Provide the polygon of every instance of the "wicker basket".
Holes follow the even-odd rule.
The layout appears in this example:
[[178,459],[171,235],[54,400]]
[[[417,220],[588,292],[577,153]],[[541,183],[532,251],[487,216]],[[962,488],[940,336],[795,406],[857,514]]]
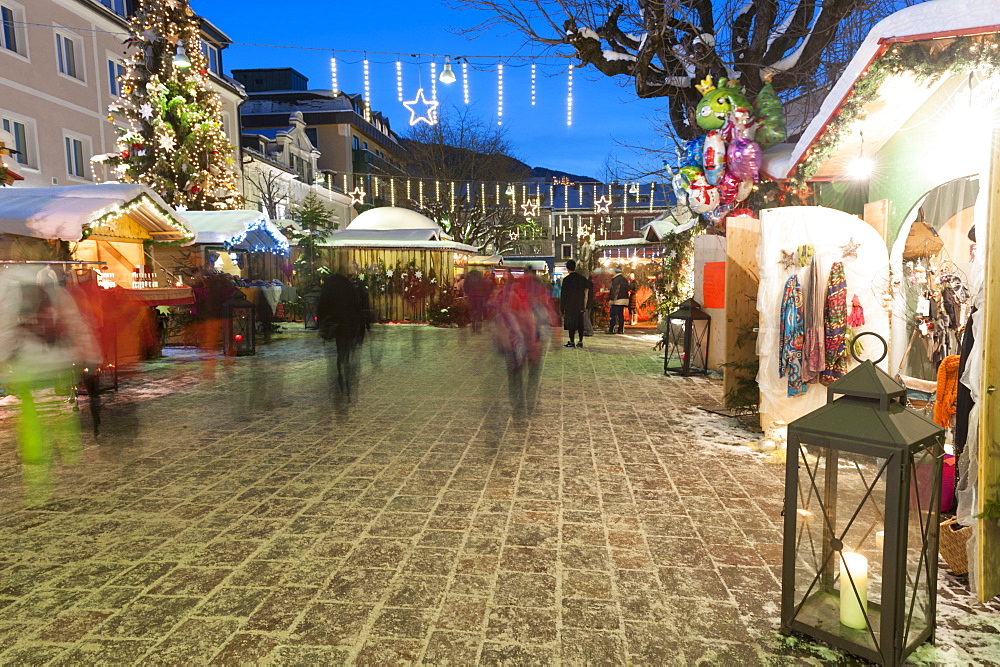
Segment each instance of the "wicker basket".
[[939,542],[940,552],[951,570],[957,575],[963,575],[968,573],[968,560],[966,546],[972,532],[972,527],[961,526],[954,517],[940,523]]

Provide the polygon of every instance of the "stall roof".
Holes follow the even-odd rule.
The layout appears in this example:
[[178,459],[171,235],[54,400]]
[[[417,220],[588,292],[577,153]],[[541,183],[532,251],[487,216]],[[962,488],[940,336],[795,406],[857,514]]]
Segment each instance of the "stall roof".
[[290,250],[288,240],[274,224],[270,221],[265,213],[251,210],[226,210],[222,211],[185,211],[183,215],[197,235],[195,242],[201,244],[220,244],[230,248],[238,248],[255,251],[266,251],[286,253]]
[[[866,71],[892,44],[996,32],[1000,30],[1000,3],[977,0],[930,0],[900,10],[875,25],[831,91],[797,143],[789,150],[788,146],[774,147],[765,153],[762,171],[774,179],[788,178],[814,145],[821,139],[827,127],[851,95],[853,87]],[[942,85],[943,79],[935,83],[919,82],[912,74],[903,74],[883,82],[877,98],[865,106],[866,118],[856,123],[853,132],[842,141],[835,152],[827,158],[815,178],[845,178],[849,164],[862,151],[862,140],[865,154],[874,153],[899,130],[917,108],[921,105]]]
[[351,238],[337,237],[336,232],[320,245],[327,247],[378,248],[383,249],[405,248],[410,249],[427,249],[446,250],[471,254],[478,252],[478,247],[447,240],[405,239],[388,237],[384,234],[373,235],[365,238]]
[[186,226],[182,218],[151,189],[137,184],[104,183],[98,184],[36,188],[0,188],[0,233],[54,240],[79,241],[83,239],[85,231],[93,231],[123,214],[147,231],[154,241],[186,241],[188,245],[193,242],[194,235]]

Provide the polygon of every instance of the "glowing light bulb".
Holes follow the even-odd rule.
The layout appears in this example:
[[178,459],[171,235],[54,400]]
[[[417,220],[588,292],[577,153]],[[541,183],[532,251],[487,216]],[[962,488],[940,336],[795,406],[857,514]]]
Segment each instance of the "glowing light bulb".
[[857,157],[848,167],[848,173],[850,177],[856,180],[864,180],[870,177],[874,170],[875,164],[872,159],[864,157]]
[[448,84],[454,83],[457,78],[452,69],[450,58],[446,56],[444,66],[439,79],[441,83]]
[[186,69],[190,68],[192,64],[187,55],[182,41],[178,41],[178,49],[172,61],[174,66],[180,69]]

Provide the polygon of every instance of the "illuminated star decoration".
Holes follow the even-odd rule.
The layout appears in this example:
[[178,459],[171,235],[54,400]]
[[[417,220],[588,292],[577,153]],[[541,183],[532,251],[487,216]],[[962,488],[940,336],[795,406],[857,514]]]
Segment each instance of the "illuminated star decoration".
[[781,250],[782,256],[778,263],[782,265],[786,271],[790,270],[794,267],[798,265],[798,254],[797,250],[785,251],[787,250]]
[[610,206],[612,202],[611,198],[603,194],[600,198],[595,201],[594,205],[595,209],[595,213],[609,213]]
[[[415,99],[411,101],[407,101],[403,103],[411,115],[409,122],[410,127],[424,121],[429,125],[433,125],[437,124],[437,109],[439,102],[435,100],[428,100],[424,94],[423,88],[419,88]],[[420,113],[414,108],[420,106],[424,107],[424,111]]]
[[522,204],[521,203],[522,215],[526,217],[533,217],[537,215],[538,209],[538,202],[529,200]]
[[143,103],[139,109],[141,117],[148,120],[152,117],[153,111],[152,106],[148,103]]
[[168,134],[164,134],[159,137],[158,142],[161,148],[165,150],[173,150],[175,143],[174,137]]
[[843,251],[842,257],[845,259],[849,258],[853,258],[857,259],[857,252],[860,245],[859,243],[854,242],[853,237],[851,237],[847,244],[840,246]]
[[366,194],[366,192],[359,186],[349,193],[352,200],[352,205],[358,205],[363,204]]

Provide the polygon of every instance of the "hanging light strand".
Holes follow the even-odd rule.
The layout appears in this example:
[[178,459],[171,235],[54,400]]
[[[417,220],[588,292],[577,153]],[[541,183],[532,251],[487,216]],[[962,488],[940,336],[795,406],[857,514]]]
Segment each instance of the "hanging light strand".
[[536,64],[533,62],[531,65],[531,106],[535,106],[536,102]]
[[371,111],[372,107],[370,93],[370,80],[369,61],[366,57],[363,61],[363,80],[364,90],[365,112],[365,119],[370,122],[371,118]]
[[431,91],[431,100],[435,102],[437,101],[437,66],[436,61],[431,60],[430,65]]
[[571,126],[573,119],[573,85],[574,65],[570,64],[568,68],[567,91],[567,126]]
[[334,94],[339,93],[338,72],[337,67],[337,61],[335,56],[333,56],[330,61],[331,79],[331,89]]
[[397,95],[399,103],[404,101],[403,85],[402,70],[402,62],[397,59],[395,63],[396,69],[396,73]]
[[504,66],[502,62],[498,62],[497,67],[497,84],[498,88],[497,107],[497,111],[498,125],[502,125],[503,119],[503,93],[504,89],[503,84],[503,70]]
[[469,82],[468,71],[468,64],[465,60],[462,64],[463,98],[466,105],[470,104]]

